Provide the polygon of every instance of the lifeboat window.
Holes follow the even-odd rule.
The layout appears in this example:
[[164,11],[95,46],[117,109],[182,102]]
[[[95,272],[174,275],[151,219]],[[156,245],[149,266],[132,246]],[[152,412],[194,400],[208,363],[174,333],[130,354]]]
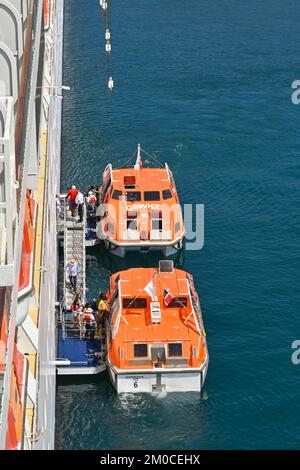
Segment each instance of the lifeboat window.
[[164,201],[165,200],[169,199],[173,197],[172,194],[171,190],[169,189],[164,190],[162,191],[163,197]]
[[125,189],[131,189],[135,188],[136,184],[136,181],[135,176],[125,176],[124,179],[124,185]]
[[141,201],[141,192],[137,191],[129,191],[125,193],[126,196],[126,200],[129,201],[135,202],[136,201]]
[[148,345],[146,344],[134,344],[134,357],[147,357],[148,355]]
[[137,230],[137,211],[127,211],[127,229],[136,230]]
[[155,211],[151,211],[151,224],[152,230],[157,230],[162,231],[163,227],[162,215],[162,211],[158,211],[154,210]]
[[122,198],[122,191],[118,190],[114,190],[113,192],[112,199],[119,200]]
[[162,219],[152,219],[152,230],[157,230],[161,231],[163,227],[162,226]]
[[137,230],[137,219],[131,219],[127,220],[127,229],[133,230]]
[[147,201],[159,201],[160,199],[160,192],[158,191],[145,191],[144,194],[144,200]]
[[145,309],[147,305],[147,299],[145,298],[124,298],[123,301],[123,307],[124,309],[128,308],[133,309]]
[[171,343],[169,344],[168,345],[168,356],[171,357],[181,357],[182,355],[182,343]]
[[176,233],[180,230],[180,226],[181,226],[179,222],[176,222],[175,225],[175,233]]
[[151,347],[151,357],[152,361],[157,362],[165,361],[166,359],[166,355],[165,346],[161,345],[162,346],[159,345]]
[[168,305],[167,308],[186,308],[187,306],[187,298],[185,297],[174,297]]

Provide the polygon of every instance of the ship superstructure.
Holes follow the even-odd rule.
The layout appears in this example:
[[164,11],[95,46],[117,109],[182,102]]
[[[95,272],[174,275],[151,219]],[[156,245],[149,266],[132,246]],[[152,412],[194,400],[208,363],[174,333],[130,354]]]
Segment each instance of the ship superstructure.
[[57,277],[55,192],[59,190],[60,170],[60,149],[62,90],[63,0],[0,0],[0,449],[54,449],[55,403],[55,306]]

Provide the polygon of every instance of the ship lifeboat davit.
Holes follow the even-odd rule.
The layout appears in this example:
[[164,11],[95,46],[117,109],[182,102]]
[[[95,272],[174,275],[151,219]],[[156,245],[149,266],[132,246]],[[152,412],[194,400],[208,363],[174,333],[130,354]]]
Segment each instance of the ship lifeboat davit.
[[35,235],[37,210],[37,206],[35,202],[31,197],[29,192],[27,192],[23,233],[23,239],[20,269],[19,280],[18,303],[16,322],[16,326],[20,326],[25,320],[27,316],[29,308],[29,302],[34,290],[33,275],[34,277],[34,259],[35,239]]

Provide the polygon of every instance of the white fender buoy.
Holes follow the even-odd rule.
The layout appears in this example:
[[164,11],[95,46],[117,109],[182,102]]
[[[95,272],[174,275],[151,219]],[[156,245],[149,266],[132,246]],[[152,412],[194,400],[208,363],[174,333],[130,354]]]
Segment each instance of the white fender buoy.
[[110,92],[112,92],[114,85],[114,83],[112,77],[110,76],[108,80],[108,88]]
[[109,29],[106,29],[105,35],[105,39],[108,40],[110,40],[111,36],[110,31]]
[[105,47],[105,51],[109,53],[111,52],[111,45],[109,41],[107,41]]
[[105,0],[100,0],[100,4],[101,8],[105,11],[107,10],[107,1]]

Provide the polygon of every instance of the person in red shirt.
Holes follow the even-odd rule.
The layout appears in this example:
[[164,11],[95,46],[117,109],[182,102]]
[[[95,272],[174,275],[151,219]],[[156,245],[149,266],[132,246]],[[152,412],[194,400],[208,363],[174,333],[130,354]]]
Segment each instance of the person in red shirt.
[[77,191],[76,186],[73,185],[71,189],[69,190],[67,195],[69,207],[72,215],[72,217],[76,217],[76,204],[75,200],[78,193],[78,189]]

